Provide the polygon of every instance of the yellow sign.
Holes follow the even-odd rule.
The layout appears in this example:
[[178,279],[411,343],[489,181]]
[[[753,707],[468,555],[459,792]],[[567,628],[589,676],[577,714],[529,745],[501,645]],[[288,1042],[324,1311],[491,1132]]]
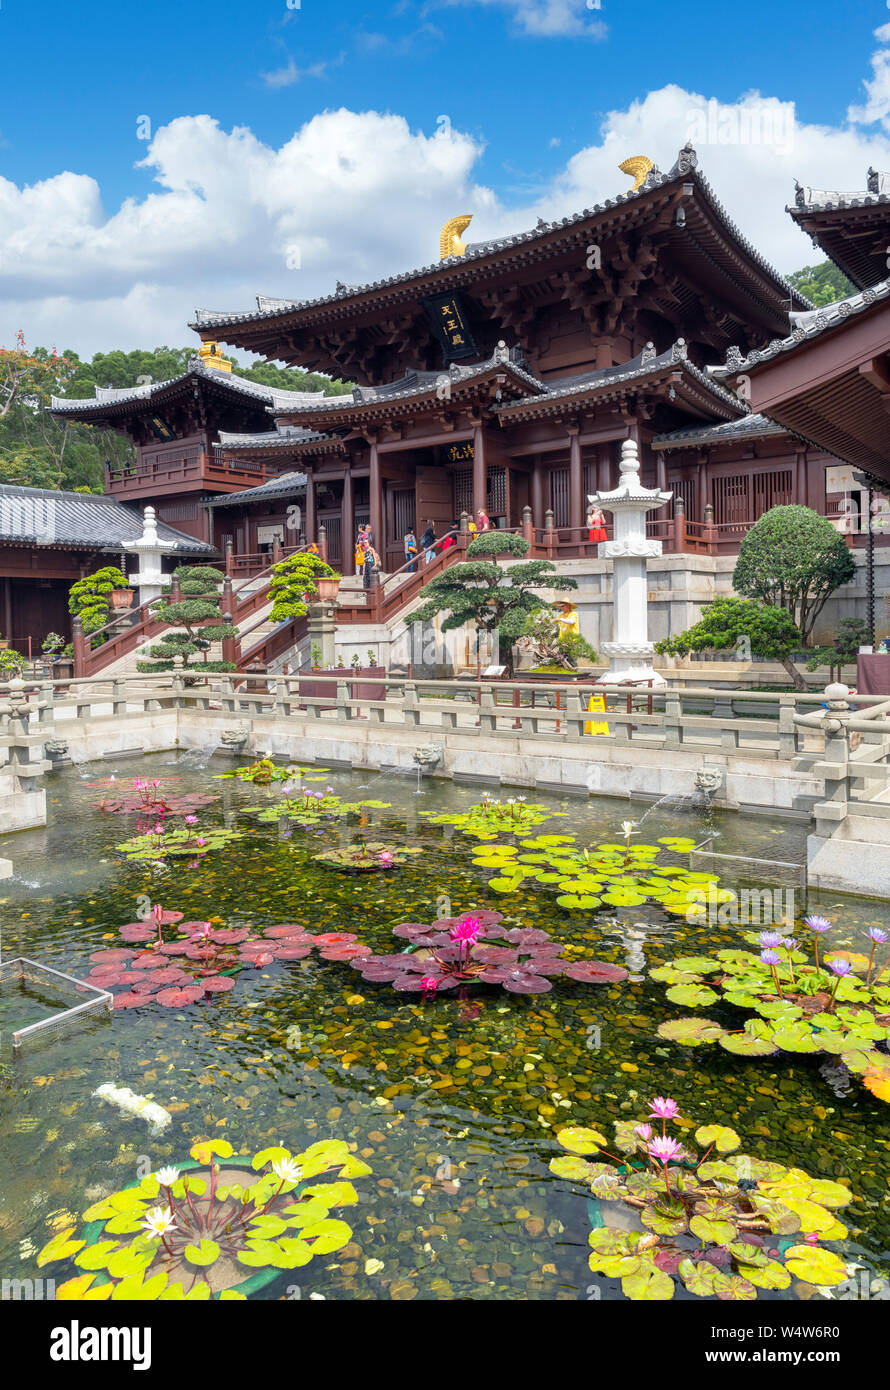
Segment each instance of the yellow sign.
[[[608,735],[610,731],[608,723],[599,721],[587,721],[584,727],[584,733],[596,736],[601,735]],[[588,712],[605,713],[606,709],[604,697],[599,695],[589,697]]]

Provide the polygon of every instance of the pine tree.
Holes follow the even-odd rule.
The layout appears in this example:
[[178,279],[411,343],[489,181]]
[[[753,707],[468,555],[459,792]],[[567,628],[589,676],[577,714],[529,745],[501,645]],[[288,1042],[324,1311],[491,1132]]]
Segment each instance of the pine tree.
[[159,619],[183,630],[167,632],[148,652],[150,660],[137,663],[140,672],[159,672],[175,669],[175,657],[183,657],[183,667],[209,672],[232,671],[236,669],[234,663],[222,661],[196,662],[188,659],[205,651],[212,642],[235,637],[238,629],[221,621],[221,576],[214,568],[194,565],[181,565],[174,572],[179,581],[181,599],[174,602],[169,589],[156,611]]

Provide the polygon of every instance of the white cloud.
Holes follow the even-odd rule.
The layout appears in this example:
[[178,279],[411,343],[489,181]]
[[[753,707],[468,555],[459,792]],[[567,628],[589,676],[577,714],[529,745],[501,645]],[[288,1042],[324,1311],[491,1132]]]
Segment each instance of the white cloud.
[[433,6],[472,5],[497,6],[510,12],[515,26],[523,33],[537,37],[583,37],[595,40],[603,40],[609,31],[604,21],[592,18],[592,14],[602,9],[601,0],[548,0],[433,0]]
[[890,41],[890,22],[878,28],[875,32],[875,37],[885,46],[875,51],[871,58],[872,78],[864,81],[867,97],[865,104],[860,106],[851,106],[848,111],[848,120],[858,124],[872,124],[880,120],[886,127],[890,128]]
[[436,260],[441,224],[459,211],[475,213],[467,238],[478,241],[573,213],[625,191],[631,182],[616,166],[631,154],[648,154],[666,172],[690,134],[696,134],[700,167],[739,228],[766,258],[784,272],[821,258],[783,210],[793,198],[794,179],[823,188],[862,188],[868,165],[890,170],[890,138],[855,128],[793,124],[793,107],[755,93],[723,106],[672,84],[606,116],[595,140],[572,154],[542,192],[519,194],[511,207],[474,177],[484,146],[443,120],[432,135],[412,130],[401,116],[339,109],[317,114],[278,149],[263,143],[246,126],[225,131],[208,115],[181,117],[157,130],[140,167],[154,178],[153,190],[107,214],[97,181],[85,173],[64,172],[26,188],[0,178],[0,336],[8,341],[20,326],[30,341],[92,351],[190,341],[187,325],[196,306],[226,311],[252,308],[255,294],[301,298],[330,293],[338,279],[351,284],[370,281]]
[[328,64],[323,61],[302,69],[298,67],[293,57],[290,56],[286,65],[282,68],[261,74],[263,82],[268,88],[278,89],[294,85],[307,77],[319,78],[325,75]]

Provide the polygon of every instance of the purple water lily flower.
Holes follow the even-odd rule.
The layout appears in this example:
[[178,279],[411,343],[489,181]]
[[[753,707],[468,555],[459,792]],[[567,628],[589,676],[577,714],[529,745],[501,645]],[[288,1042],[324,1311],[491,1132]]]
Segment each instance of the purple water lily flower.
[[841,959],[832,959],[829,964],[830,969],[836,976],[841,977],[848,975],[852,972],[852,966],[849,961]]
[[831,929],[832,924],[829,919],[816,915],[805,917],[805,925],[813,932],[819,934]]
[[780,933],[776,932],[761,932],[759,937],[762,947],[767,948],[778,948],[784,944],[784,939]]
[[871,940],[878,944],[885,944],[888,940],[888,934],[879,928],[873,927],[868,929],[868,935]]
[[781,958],[777,950],[771,949],[766,949],[761,951],[760,958],[763,962],[771,966],[774,966],[780,963]]

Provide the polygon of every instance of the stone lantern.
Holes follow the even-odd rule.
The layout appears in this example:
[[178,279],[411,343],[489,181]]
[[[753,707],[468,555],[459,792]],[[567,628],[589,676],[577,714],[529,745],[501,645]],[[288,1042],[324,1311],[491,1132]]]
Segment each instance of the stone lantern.
[[598,557],[613,560],[613,632],[611,641],[601,643],[601,652],[610,659],[609,671],[602,679],[603,684],[651,682],[660,686],[667,682],[653,670],[654,647],[648,639],[647,605],[648,601],[646,561],[662,555],[661,541],[647,539],[646,520],[648,513],[664,506],[674,494],[642,487],[637,442],[629,439],[622,443],[619,485],[614,491],[594,493],[590,499],[614,517],[613,539],[598,543]]
[[168,577],[162,573],[163,555],[174,548],[175,542],[160,539],[157,532],[156,510],[151,506],[146,506],[144,510],[142,535],[140,539],[122,543],[125,550],[136,554],[139,559],[139,571],[129,578],[130,585],[138,589],[139,606],[160,597]]

